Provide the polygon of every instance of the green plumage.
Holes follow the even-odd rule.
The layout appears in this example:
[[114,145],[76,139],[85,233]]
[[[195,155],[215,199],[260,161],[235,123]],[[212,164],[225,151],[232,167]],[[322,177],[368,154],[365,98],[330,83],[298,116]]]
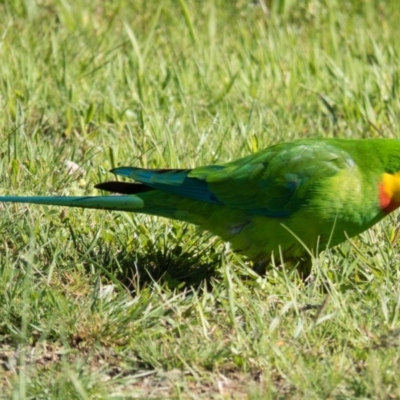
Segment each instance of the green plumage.
[[[396,173],[400,171],[400,141],[391,139],[365,140],[309,139],[275,145],[259,152],[229,163],[201,167],[189,170],[147,170],[139,168],[123,167],[112,170],[114,174],[129,178],[137,183],[107,182],[96,186],[101,189],[129,194],[124,196],[108,196],[79,198],[59,197],[0,197],[1,202],[18,202],[128,211],[157,215],[193,223],[232,243],[233,249],[244,254],[258,264],[269,263],[272,254],[278,260],[283,257],[284,262],[295,263],[299,261],[306,263],[311,254],[335,245],[367,229],[384,217],[388,212],[382,204],[382,184],[383,174],[390,174],[396,183]],[[396,202],[400,195],[394,189],[390,192],[391,210],[399,206]]]

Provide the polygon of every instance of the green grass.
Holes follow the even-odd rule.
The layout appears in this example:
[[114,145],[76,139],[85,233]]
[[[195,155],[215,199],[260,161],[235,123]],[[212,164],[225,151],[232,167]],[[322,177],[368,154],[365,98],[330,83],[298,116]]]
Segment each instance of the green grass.
[[[314,262],[314,281],[305,287],[292,271],[272,271],[266,278],[255,275],[248,264],[218,240],[182,223],[118,212],[87,211],[23,205],[0,206],[0,397],[20,399],[164,398],[219,399],[297,399],[400,398],[400,254],[396,237],[397,213],[359,237],[320,255]],[[0,3],[0,194],[95,195],[94,184],[109,177],[108,170],[117,165],[140,165],[146,167],[188,167],[233,159],[278,142],[303,137],[398,137],[400,108],[399,94],[400,12],[397,1],[275,1],[225,0],[101,1],[13,0]],[[82,169],[72,174],[65,162],[74,162]]]

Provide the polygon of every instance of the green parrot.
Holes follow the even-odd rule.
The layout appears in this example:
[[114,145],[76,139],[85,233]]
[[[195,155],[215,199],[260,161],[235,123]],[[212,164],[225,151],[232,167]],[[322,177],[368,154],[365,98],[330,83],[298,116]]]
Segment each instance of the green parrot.
[[129,211],[166,217],[191,223],[211,232],[231,243],[233,250],[242,253],[254,262],[255,269],[260,270],[270,263],[272,258],[279,264],[296,265],[305,277],[310,271],[312,256],[366,230],[400,206],[400,140],[390,139],[349,140],[343,139],[304,139],[275,145],[258,152],[231,162],[188,169],[146,169],[134,167],[119,167],[112,170],[113,174],[130,179],[136,182],[112,181],[97,184],[95,188],[123,195],[86,197],[20,197],[10,196],[0,197],[1,202],[29,203],[99,209]]

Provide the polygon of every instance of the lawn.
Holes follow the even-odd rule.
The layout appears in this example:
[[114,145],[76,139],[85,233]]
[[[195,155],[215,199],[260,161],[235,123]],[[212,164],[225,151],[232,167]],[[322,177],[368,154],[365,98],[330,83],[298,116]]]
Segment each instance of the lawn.
[[[23,205],[0,205],[0,398],[26,399],[400,399],[400,253],[397,239],[398,219],[396,212],[367,232],[321,254],[313,262],[313,280],[305,285],[294,271],[272,269],[267,276],[257,276],[246,259],[231,252],[227,244],[184,223],[128,213]],[[290,0],[136,0],[13,0],[0,2],[0,195],[96,195],[95,184],[111,178],[110,169],[123,164],[150,167],[190,167],[235,159],[276,143],[311,137],[370,138],[399,136],[400,106],[400,9],[396,0],[308,0],[297,2]]]

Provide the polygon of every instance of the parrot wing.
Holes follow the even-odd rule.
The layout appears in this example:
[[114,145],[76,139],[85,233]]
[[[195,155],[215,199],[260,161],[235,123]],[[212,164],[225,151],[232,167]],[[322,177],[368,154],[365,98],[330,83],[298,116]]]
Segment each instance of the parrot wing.
[[[150,189],[156,189],[199,201],[222,205],[226,207],[241,209],[250,215],[257,215],[275,218],[284,218],[288,217],[298,210],[308,201],[310,194],[322,179],[331,177],[342,171],[350,172],[357,166],[350,155],[345,151],[324,141],[308,140],[273,146],[265,150],[226,164],[200,167],[191,170],[173,169],[153,170],[130,167],[122,167],[111,170],[115,174],[130,178]],[[102,188],[100,183],[97,187]]]

